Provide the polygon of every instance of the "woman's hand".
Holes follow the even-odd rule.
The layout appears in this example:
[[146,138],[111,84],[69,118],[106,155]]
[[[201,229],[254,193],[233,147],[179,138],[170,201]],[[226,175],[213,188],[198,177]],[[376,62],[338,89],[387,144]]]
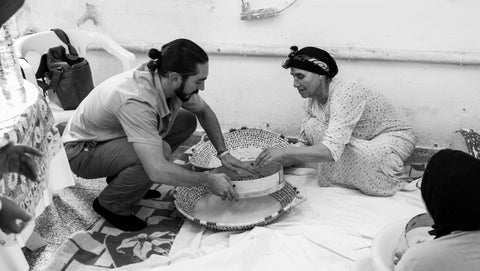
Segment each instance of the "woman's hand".
[[[19,233],[22,231],[26,224],[31,218],[28,214],[24,211],[11,200],[5,197],[0,197],[1,204],[2,206],[0,212],[0,228],[3,232],[7,234],[14,233]],[[17,220],[19,220],[22,222],[17,223]]]
[[249,172],[249,173],[253,174],[257,173],[257,169],[256,171],[255,166],[248,162],[243,162],[228,153],[228,154],[225,155],[219,158],[221,161],[223,166],[228,169],[235,172],[239,175],[245,175],[245,171]]
[[230,200],[234,200],[238,198],[238,195],[234,188],[230,182],[230,180],[227,175],[223,174],[215,174],[207,173],[208,175],[208,180],[209,180],[206,186],[207,188],[211,193],[220,197],[224,200],[226,199]]
[[268,164],[272,162],[277,162],[281,164],[283,165],[281,166],[291,166],[293,163],[293,161],[287,157],[287,149],[283,148],[277,148],[272,147],[265,149],[257,158],[255,162],[255,166],[260,167],[266,166]]

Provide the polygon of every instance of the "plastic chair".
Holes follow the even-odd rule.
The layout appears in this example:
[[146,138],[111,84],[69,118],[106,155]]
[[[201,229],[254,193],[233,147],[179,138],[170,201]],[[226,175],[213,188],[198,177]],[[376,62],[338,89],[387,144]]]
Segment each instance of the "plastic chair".
[[[81,30],[64,30],[68,36],[72,45],[77,49],[79,56],[86,57],[87,49],[91,46],[104,50],[117,58],[121,61],[124,71],[134,68],[136,64],[135,55],[123,48],[110,37],[104,34],[97,32],[93,32]],[[29,52],[35,52],[41,55],[47,52],[49,48],[62,45],[68,50],[67,46],[59,39],[53,31],[45,31],[21,37],[15,40],[14,45],[15,50],[19,58],[25,58]],[[50,103],[51,110],[52,109],[56,124],[68,121],[73,114],[74,110],[64,110],[54,103]],[[37,85],[35,77],[35,72],[32,66],[27,61],[21,60],[20,64],[25,74],[26,79]]]

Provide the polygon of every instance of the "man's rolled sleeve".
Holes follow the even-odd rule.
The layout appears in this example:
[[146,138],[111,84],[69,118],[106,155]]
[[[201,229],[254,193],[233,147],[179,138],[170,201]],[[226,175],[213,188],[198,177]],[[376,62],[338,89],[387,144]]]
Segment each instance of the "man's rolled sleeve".
[[158,125],[162,125],[157,121],[157,112],[147,103],[136,100],[129,100],[117,109],[116,114],[120,123],[122,126],[129,142],[133,142],[154,145],[162,145],[162,138],[159,134]]

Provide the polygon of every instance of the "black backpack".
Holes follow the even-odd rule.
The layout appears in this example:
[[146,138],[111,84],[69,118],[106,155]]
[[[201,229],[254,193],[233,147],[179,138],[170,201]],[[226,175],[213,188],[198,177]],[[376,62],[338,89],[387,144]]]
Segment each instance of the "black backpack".
[[63,46],[51,47],[46,54],[42,55],[38,69],[35,75],[39,86],[43,89],[45,96],[48,95],[51,102],[59,104],[65,110],[72,110],[77,108],[80,103],[90,92],[94,88],[91,70],[88,62],[85,58],[79,57],[75,48],[71,45],[68,37],[64,31],[60,29],[52,29],[55,33],[68,47],[69,52],[68,54]]

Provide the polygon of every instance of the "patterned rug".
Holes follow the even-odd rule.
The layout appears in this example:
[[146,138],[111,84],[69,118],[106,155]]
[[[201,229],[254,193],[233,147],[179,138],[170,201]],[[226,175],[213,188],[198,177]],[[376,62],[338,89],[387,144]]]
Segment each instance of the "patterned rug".
[[163,185],[159,187],[154,187],[163,195],[156,199],[142,200],[136,215],[146,221],[149,226],[145,229],[141,231],[131,232],[124,232],[114,227],[102,218],[89,230],[78,232],[69,237],[56,251],[45,269],[50,271],[57,270],[71,271],[82,270],[102,270],[111,269],[125,265],[140,262],[145,260],[154,254],[167,256],[170,250],[174,240],[181,227],[183,220],[176,211],[173,204],[173,189],[169,186]]

